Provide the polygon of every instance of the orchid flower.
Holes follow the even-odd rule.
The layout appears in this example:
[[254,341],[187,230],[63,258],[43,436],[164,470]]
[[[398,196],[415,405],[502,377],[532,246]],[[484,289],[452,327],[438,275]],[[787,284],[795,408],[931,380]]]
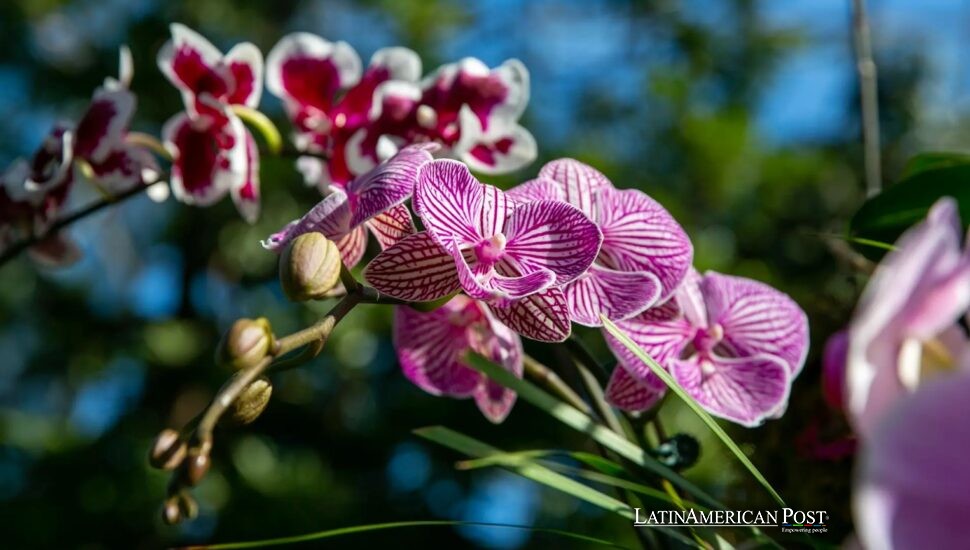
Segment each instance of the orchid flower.
[[[710,413],[746,426],[756,426],[766,418],[779,416],[786,406],[791,380],[801,371],[808,349],[808,332],[806,315],[799,306],[786,295],[764,284],[748,279],[708,272],[703,276],[692,270],[671,300],[617,325],[660,365],[669,371],[677,382]],[[664,383],[619,341],[606,332],[607,342],[620,362],[607,388],[607,398],[616,405],[629,410],[644,410],[653,404],[665,390]]]
[[434,301],[462,288],[469,297],[488,303],[496,317],[521,334],[541,341],[560,341],[568,336],[570,327],[565,299],[558,287],[574,280],[587,270],[599,251],[602,235],[597,227],[577,208],[560,201],[538,201],[516,205],[498,188],[477,182],[465,164],[452,160],[442,159],[426,163],[419,172],[413,203],[427,231],[407,237],[383,252],[365,269],[365,278],[378,290],[391,296],[411,301]]
[[456,296],[440,308],[430,312],[420,312],[405,306],[396,307],[393,339],[405,377],[430,394],[461,398],[473,397],[482,413],[493,423],[504,421],[515,401],[517,394],[462,363],[464,356],[471,351],[481,354],[521,378],[523,371],[523,354],[520,337],[494,318],[483,304],[462,296]]
[[365,226],[369,228],[384,249],[414,231],[411,215],[404,203],[412,194],[420,167],[432,159],[430,151],[436,148],[434,144],[407,146],[389,160],[350,182],[344,190],[336,190],[321,201],[302,218],[293,222],[262,243],[269,250],[280,251],[293,239],[302,234],[310,232],[319,232],[336,243],[346,266],[352,267],[360,261],[366,248],[367,238]]
[[259,157],[255,140],[232,110],[233,106],[256,108],[261,97],[263,64],[261,52],[251,43],[240,43],[224,55],[202,36],[181,24],[172,24],[172,38],[159,52],[157,62],[162,72],[181,93],[186,109],[167,121],[163,130],[164,141],[173,158],[171,185],[175,197],[185,203],[203,206],[212,204],[229,193],[243,218],[252,223],[259,215]]
[[[29,163],[23,159],[17,159],[0,177],[0,250],[5,249],[16,241],[42,233],[54,222],[65,203],[74,184],[73,159],[73,133],[62,124],[53,128]],[[29,248],[33,258],[41,263],[54,266],[67,265],[77,259],[80,254],[74,242],[60,232]]]
[[853,508],[858,539],[862,547],[875,549],[946,548],[961,546],[966,539],[966,513],[970,508],[970,473],[963,450],[970,439],[970,425],[967,421],[967,397],[970,393],[970,363],[964,363],[960,373],[944,379],[930,380],[911,395],[903,395],[883,417],[878,419],[863,442],[853,495]]
[[895,400],[916,388],[925,377],[934,371],[952,368],[970,347],[957,322],[970,306],[970,251],[961,249],[960,222],[956,202],[950,198],[942,198],[931,208],[926,220],[907,231],[896,243],[896,249],[888,253],[877,268],[860,299],[850,325],[846,378],[847,412],[857,433],[864,436]]
[[327,161],[311,156],[302,157],[298,163],[308,183],[317,184],[323,192],[329,192],[331,185],[340,188],[393,154],[397,149],[386,142],[379,152],[377,140],[365,144],[364,126],[371,122],[376,88],[387,82],[416,82],[421,75],[421,60],[413,51],[400,47],[384,48],[374,54],[367,69],[363,73],[359,56],[346,42],[330,42],[313,34],[300,32],[287,35],[267,55],[267,89],[282,100],[287,111],[297,128],[297,141],[299,149],[329,157]]
[[573,321],[586,326],[602,326],[601,313],[614,322],[635,316],[654,304],[668,299],[681,282],[691,266],[693,251],[690,241],[683,229],[660,204],[638,190],[617,190],[605,176],[590,166],[571,159],[559,159],[546,164],[540,171],[537,179],[525,183],[510,191],[509,195],[518,201],[553,200],[565,201],[579,209],[598,225],[604,236],[603,244],[595,262],[586,273],[563,288]]

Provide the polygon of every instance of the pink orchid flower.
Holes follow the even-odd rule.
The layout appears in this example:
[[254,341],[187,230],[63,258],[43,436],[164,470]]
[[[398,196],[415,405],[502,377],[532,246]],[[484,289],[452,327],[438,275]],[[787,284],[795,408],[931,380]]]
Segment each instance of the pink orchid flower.
[[159,52],[157,62],[162,72],[181,93],[186,109],[167,121],[163,130],[164,141],[173,158],[171,185],[175,197],[182,202],[203,206],[213,204],[229,193],[243,218],[252,223],[259,215],[259,157],[255,140],[231,109],[235,105],[254,108],[259,104],[262,88],[263,61],[260,51],[250,43],[237,44],[225,56],[202,36],[181,24],[172,24],[172,38]]
[[[357,176],[371,169],[397,151],[384,142],[380,152],[377,140],[365,142],[367,132],[363,130],[376,115],[371,112],[380,107],[374,103],[375,89],[387,82],[415,82],[420,78],[421,62],[417,54],[407,48],[395,47],[381,49],[374,54],[366,70],[362,72],[360,57],[346,42],[330,42],[316,35],[301,32],[287,35],[269,53],[267,59],[267,89],[282,100],[297,129],[297,143],[299,149],[329,157],[325,160],[310,156],[302,157],[298,164],[309,183],[318,185],[323,192],[329,192],[332,185],[341,189]],[[385,98],[389,106],[396,96],[389,92]]]
[[320,232],[336,243],[346,266],[353,267],[360,261],[366,249],[367,237],[365,227],[369,228],[383,248],[393,245],[406,235],[413,233],[413,220],[404,202],[412,195],[420,166],[433,160],[429,151],[435,148],[434,144],[407,146],[386,162],[350,182],[344,190],[336,189],[300,219],[293,222],[262,243],[265,248],[275,251],[281,251],[288,242],[300,235],[309,232]]
[[545,200],[516,205],[498,188],[478,182],[463,163],[444,159],[426,163],[419,172],[413,203],[427,231],[409,236],[386,250],[368,265],[364,274],[369,283],[384,294],[411,301],[434,301],[461,288],[469,297],[487,302],[497,318],[522,335],[541,341],[563,341],[570,333],[568,308],[559,286],[569,283],[585,273],[598,253],[603,238],[601,232],[580,210],[564,202]]
[[[764,284],[748,279],[708,272],[704,275],[691,271],[671,300],[617,325],[660,365],[669,371],[677,382],[710,413],[745,426],[757,426],[767,418],[780,416],[785,409],[792,380],[803,367],[808,348],[807,318],[802,309],[786,295]],[[607,388],[607,398],[619,407],[631,410],[643,410],[652,406],[665,390],[665,385],[651,370],[617,340],[606,332],[607,343],[620,362]]]
[[863,437],[896,400],[915,389],[923,379],[935,371],[952,368],[970,348],[966,336],[956,323],[970,305],[970,252],[961,248],[960,222],[956,202],[950,198],[942,198],[931,208],[926,220],[907,231],[896,243],[896,249],[888,253],[877,268],[860,299],[850,325],[846,378],[847,412],[855,430]]
[[520,337],[494,318],[483,304],[462,296],[456,296],[443,306],[431,312],[420,312],[405,306],[396,307],[394,327],[394,343],[405,376],[420,388],[432,394],[460,398],[473,397],[482,413],[492,422],[499,423],[505,419],[517,398],[514,392],[492,381],[463,363],[464,355],[471,351],[481,354],[521,378],[523,371],[523,354]]
[[967,398],[970,393],[970,361],[958,369],[959,374],[931,380],[910,395],[903,395],[871,428],[863,441],[853,494],[853,507],[858,539],[862,547],[874,549],[952,548],[966,545],[966,515],[970,507],[970,476],[965,453],[970,437]]
[[679,285],[690,268],[693,255],[691,242],[682,228],[664,208],[639,190],[619,190],[602,174],[590,166],[571,159],[558,159],[547,164],[540,170],[538,178],[520,185],[509,192],[509,196],[521,202],[540,200],[556,200],[568,202],[579,209],[598,225],[604,236],[603,244],[595,262],[586,273],[562,288],[568,302],[572,321],[588,326],[602,326],[601,313],[613,321],[628,319],[657,303],[667,300]]

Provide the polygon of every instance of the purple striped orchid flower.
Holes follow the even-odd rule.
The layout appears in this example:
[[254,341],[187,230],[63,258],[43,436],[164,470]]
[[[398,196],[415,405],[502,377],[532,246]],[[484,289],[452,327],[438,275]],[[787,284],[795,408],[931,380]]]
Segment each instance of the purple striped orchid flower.
[[635,316],[656,303],[666,301],[679,285],[690,268],[693,255],[691,242],[682,228],[661,205],[639,190],[617,190],[605,176],[590,166],[571,159],[559,159],[546,164],[540,171],[537,179],[525,183],[510,191],[509,195],[518,201],[553,200],[565,201],[579,209],[598,225],[604,236],[603,244],[595,262],[586,273],[562,288],[567,300],[572,321],[588,326],[602,326],[601,313],[614,322]]
[[[801,371],[808,348],[807,317],[799,306],[786,295],[764,284],[744,278],[708,272],[704,275],[691,271],[671,300],[617,325],[660,365],[669,371],[678,383],[710,413],[746,426],[757,426],[766,418],[779,416],[784,412],[792,379]],[[607,398],[619,407],[631,410],[643,410],[652,405],[665,390],[664,383],[618,341],[606,332],[607,343],[620,362],[607,388]]]
[[409,211],[404,202],[412,195],[421,166],[433,159],[430,152],[436,148],[435,144],[407,146],[390,159],[350,182],[344,190],[336,189],[321,201],[300,219],[293,222],[262,243],[269,250],[280,251],[293,239],[302,234],[310,232],[319,232],[336,243],[346,266],[353,267],[360,261],[366,248],[367,236],[365,228],[369,228],[383,248],[389,247],[414,231],[413,222]]
[[848,416],[858,434],[863,437],[894,402],[917,387],[923,379],[939,371],[952,369],[964,354],[970,353],[970,344],[957,322],[970,307],[970,249],[961,248],[961,228],[956,201],[943,197],[931,208],[926,220],[904,233],[879,265],[861,297],[849,327],[848,355],[846,362],[845,385]]
[[[395,153],[397,147],[388,142],[379,142],[377,134],[372,140],[365,129],[382,109],[382,104],[375,101],[375,90],[385,83],[415,83],[421,76],[421,62],[417,54],[407,48],[395,47],[377,50],[364,72],[357,53],[345,42],[330,42],[316,35],[301,32],[287,35],[267,55],[267,89],[282,100],[287,112],[297,128],[296,145],[302,150],[329,157],[326,161],[318,157],[306,156],[299,160],[298,165],[309,184],[317,184],[325,194],[332,186],[341,188]],[[403,101],[410,109],[410,99],[393,94],[394,86],[386,89],[382,99],[384,111],[390,116],[400,112],[399,104]]]
[[519,336],[494,318],[483,304],[460,295],[453,298],[443,306],[431,312],[421,312],[402,306],[396,308],[394,327],[394,344],[405,376],[416,385],[431,394],[460,398],[473,397],[480,410],[491,422],[500,423],[505,419],[517,398],[514,392],[490,380],[479,372],[465,365],[462,358],[470,351],[477,352],[521,378],[523,371],[523,352]]
[[451,160],[437,160],[424,165],[419,172],[413,203],[427,230],[402,240],[379,255],[365,270],[365,277],[379,292],[410,301],[434,301],[460,289],[472,298],[488,303],[497,318],[524,336],[541,341],[561,341],[569,335],[570,327],[565,299],[558,287],[574,280],[588,269],[599,250],[602,239],[599,229],[578,209],[564,202],[545,200],[516,205],[498,188],[478,182],[463,163]]
[[259,157],[255,140],[231,108],[235,105],[252,108],[258,106],[262,90],[263,59],[260,51],[250,43],[240,43],[224,55],[201,35],[181,24],[173,24],[171,28],[172,38],[159,52],[157,62],[162,72],[181,93],[186,109],[167,121],[163,130],[164,141],[173,158],[171,185],[175,197],[182,202],[203,206],[214,204],[228,193],[243,218],[252,224],[258,216],[260,204],[259,181]]

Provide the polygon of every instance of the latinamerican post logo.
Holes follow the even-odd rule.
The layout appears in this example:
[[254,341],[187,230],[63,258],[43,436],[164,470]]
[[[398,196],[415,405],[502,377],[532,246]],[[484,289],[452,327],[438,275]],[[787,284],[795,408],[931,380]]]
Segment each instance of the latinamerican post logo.
[[779,528],[786,533],[806,533],[817,534],[827,532],[826,522],[829,516],[826,510],[797,510],[790,508],[783,508],[779,510],[706,510],[700,511],[692,509],[680,510],[658,510],[646,511],[640,508],[635,508],[634,527],[725,527],[734,526]]

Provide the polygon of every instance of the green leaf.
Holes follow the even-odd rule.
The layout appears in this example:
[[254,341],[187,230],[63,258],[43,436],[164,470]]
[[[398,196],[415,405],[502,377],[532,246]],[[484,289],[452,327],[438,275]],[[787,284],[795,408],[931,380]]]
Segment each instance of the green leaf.
[[[901,180],[865,202],[850,221],[849,234],[851,240],[866,245],[873,243],[894,243],[905,230],[924,218],[932,204],[942,197],[951,196],[957,200],[964,223],[970,222],[970,157],[965,155],[933,153],[920,155],[910,161]],[[860,248],[861,252],[877,257],[872,249]]]
[[[570,478],[553,471],[516,453],[508,453],[463,434],[442,426],[434,426],[415,430],[414,434],[459,452],[477,458],[485,458],[504,455],[510,458],[508,463],[502,466],[524,477],[548,486],[632,521],[637,517],[633,509],[627,504]],[[673,529],[661,527],[651,527],[683,543],[696,547],[696,543]]]
[[604,316],[601,316],[604,324],[604,328],[649,367],[655,375],[662,379],[669,388],[689,406],[767,491],[777,503],[783,507],[787,506],[784,500],[726,432],[721,427],[673,378],[670,374],[657,363],[621,330]]
[[553,397],[528,381],[516,377],[508,371],[477,354],[472,353],[467,356],[467,363],[487,376],[492,380],[516,392],[520,398],[529,402],[566,425],[589,436],[599,443],[634,463],[669,481],[680,488],[688,492],[705,505],[717,509],[726,509],[723,505],[694,484],[659,462],[642,449],[615,432],[598,423],[577,409]]
[[248,126],[256,130],[258,134],[262,136],[269,152],[274,155],[279,155],[282,150],[283,142],[280,132],[269,118],[259,110],[241,105],[233,105],[229,108]]
[[559,529],[534,527],[530,526],[466,521],[440,520],[424,520],[422,521],[409,521],[391,522],[347,527],[300,535],[253,541],[226,543],[202,546],[195,546],[191,548],[218,550],[257,548],[309,542],[341,536],[391,529],[423,527],[458,526],[471,526],[523,530],[539,533],[548,534],[614,548],[625,548],[612,542],[585,535]]

